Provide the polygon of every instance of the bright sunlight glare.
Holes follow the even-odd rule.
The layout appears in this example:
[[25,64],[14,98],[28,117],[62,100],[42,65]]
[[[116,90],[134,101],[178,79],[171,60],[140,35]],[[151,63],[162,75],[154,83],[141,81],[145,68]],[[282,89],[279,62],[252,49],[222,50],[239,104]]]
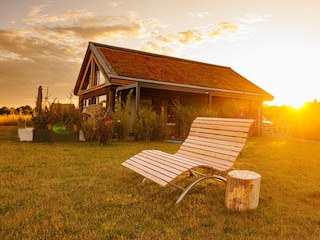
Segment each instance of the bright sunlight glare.
[[292,107],[296,109],[300,109],[305,106],[306,103],[311,102],[316,102],[319,100],[315,97],[316,95],[316,94],[308,92],[303,92],[303,90],[300,91],[300,95],[298,90],[292,91],[287,90],[289,91],[283,91],[281,92],[286,94],[279,94],[275,95],[275,99],[274,100],[270,102],[266,102],[267,105],[273,105],[282,106],[284,105]]

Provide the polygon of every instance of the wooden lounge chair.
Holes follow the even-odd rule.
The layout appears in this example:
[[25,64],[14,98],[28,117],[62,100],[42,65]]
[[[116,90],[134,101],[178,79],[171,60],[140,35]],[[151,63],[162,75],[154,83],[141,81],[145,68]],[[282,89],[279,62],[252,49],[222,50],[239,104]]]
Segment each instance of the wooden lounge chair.
[[[189,134],[179,149],[175,154],[170,154],[157,150],[144,150],[125,161],[122,165],[163,186],[165,186],[169,184],[179,188],[183,191],[176,202],[177,205],[189,190],[196,184],[201,181],[208,178],[213,178],[222,182],[226,182],[226,178],[219,176],[231,168],[244,147],[249,133],[250,127],[254,120],[250,119],[216,118],[202,117],[198,117],[192,123]],[[196,176],[197,175],[201,176],[195,180],[186,187],[182,187],[172,182],[185,172],[189,172]],[[209,174],[203,174],[195,171],[196,168],[202,168],[209,169]]]

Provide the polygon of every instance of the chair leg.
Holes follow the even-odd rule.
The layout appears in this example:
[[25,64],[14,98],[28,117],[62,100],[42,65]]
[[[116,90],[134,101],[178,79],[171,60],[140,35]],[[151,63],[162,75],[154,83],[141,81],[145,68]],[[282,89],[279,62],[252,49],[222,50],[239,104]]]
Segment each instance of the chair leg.
[[197,179],[188,185],[180,195],[175,204],[179,204],[183,198],[193,186],[197,184],[197,183],[201,181],[209,178],[213,178],[219,181],[226,183],[226,178],[216,175],[211,175],[209,176],[205,176],[198,179]]

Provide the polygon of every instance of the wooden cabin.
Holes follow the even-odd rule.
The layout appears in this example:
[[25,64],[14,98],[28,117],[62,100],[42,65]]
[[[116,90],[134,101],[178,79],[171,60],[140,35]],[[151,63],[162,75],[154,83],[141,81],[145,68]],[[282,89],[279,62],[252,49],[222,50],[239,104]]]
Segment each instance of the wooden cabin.
[[123,100],[130,90],[134,89],[133,111],[139,111],[140,105],[150,105],[157,111],[166,111],[170,123],[170,104],[177,101],[182,105],[189,105],[197,107],[208,106],[217,110],[220,117],[229,117],[252,118],[256,119],[256,133],[261,132],[262,110],[263,101],[273,101],[273,96],[228,67],[167,56],[91,42],[90,41],[74,88],[74,94],[79,97],[80,110],[91,104],[99,104],[114,109],[116,98],[121,96]]

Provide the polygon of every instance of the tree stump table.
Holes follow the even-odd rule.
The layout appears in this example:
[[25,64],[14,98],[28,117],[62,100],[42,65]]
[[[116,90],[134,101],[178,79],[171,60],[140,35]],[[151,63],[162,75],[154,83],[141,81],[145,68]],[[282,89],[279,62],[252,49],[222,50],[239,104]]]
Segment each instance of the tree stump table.
[[260,189],[261,179],[261,175],[257,173],[251,171],[245,170],[234,170],[227,173],[227,180],[225,196],[225,205],[228,209],[233,210],[241,211],[250,210],[254,209],[258,207]]

